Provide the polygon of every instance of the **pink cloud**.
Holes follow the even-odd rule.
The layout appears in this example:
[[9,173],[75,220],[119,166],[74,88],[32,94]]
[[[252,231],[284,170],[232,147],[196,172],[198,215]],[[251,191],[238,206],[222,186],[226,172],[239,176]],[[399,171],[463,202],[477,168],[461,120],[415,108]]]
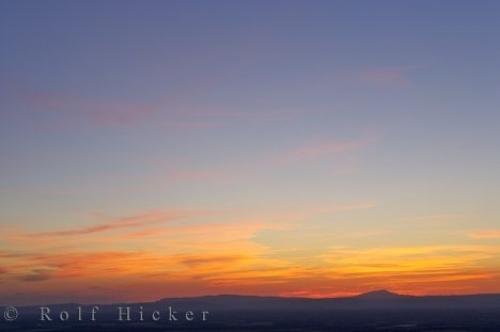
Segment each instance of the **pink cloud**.
[[366,145],[366,142],[361,140],[356,140],[352,141],[325,141],[310,145],[301,147],[290,152],[292,156],[302,159],[316,158],[322,156],[329,155],[338,154],[358,149]]
[[351,140],[345,140],[329,139],[317,140],[289,150],[279,159],[282,161],[305,160],[309,160],[335,156],[360,150],[368,146],[374,142],[375,138],[371,137],[363,138]]
[[[160,98],[154,101],[134,100],[124,100],[113,98],[104,98],[89,96],[84,96],[69,92],[37,89],[21,84],[11,84],[11,94],[16,101],[30,106],[28,110],[47,115],[46,119],[51,128],[63,128],[84,123],[104,127],[128,127],[147,123],[162,127],[181,129],[197,129],[214,128],[240,121],[253,121],[268,120],[290,115],[294,112],[276,110],[256,111],[244,111],[204,105],[193,104],[188,101],[177,102],[174,97],[168,99]],[[48,124],[38,121],[37,126],[44,127]]]
[[128,126],[142,122],[143,122],[150,118],[154,113],[158,111],[156,107],[148,105],[133,105],[113,102],[115,103],[89,103],[88,105],[82,104],[82,106],[90,110],[89,115],[90,118],[95,124],[103,126],[109,125],[110,126]]
[[35,89],[18,84],[12,87],[13,91],[12,94],[17,101],[29,105],[31,110],[40,114],[55,115],[58,117],[52,118],[48,118],[52,122],[57,121],[56,125],[67,125],[73,122],[77,123],[83,121],[100,126],[128,126],[137,124],[148,120],[158,111],[158,107],[150,103],[142,102],[132,102],[126,101],[83,97],[80,95],[66,92]]
[[26,101],[31,104],[36,105],[41,105],[52,109],[56,109],[64,107],[68,102],[68,96],[61,95],[54,93],[50,93],[46,91],[36,91],[32,92],[28,92],[23,96]]
[[[197,168],[173,168],[167,169],[166,177],[161,176],[161,180],[165,180],[170,183],[219,183],[219,184],[232,182],[238,179],[239,174],[238,169],[230,167],[214,166],[215,167]],[[156,180],[158,177],[155,177]]]
[[[363,137],[355,139],[331,139],[333,138],[311,140],[303,144],[267,155],[262,155],[246,161],[242,164],[237,160],[230,160],[224,164],[211,167],[185,168],[181,166],[169,167],[160,162],[155,162],[156,171],[154,175],[149,174],[147,178],[150,185],[169,183],[232,183],[250,178],[255,172],[266,171],[272,172],[294,163],[317,161],[334,157],[338,158],[330,174],[341,175],[350,174],[359,168],[359,156],[355,153],[368,147],[378,140],[378,135],[369,133]],[[178,160],[179,164],[185,164],[186,160]]]
[[357,75],[357,79],[362,82],[374,85],[381,86],[406,86],[410,84],[410,80],[408,76],[409,72],[416,67],[410,66],[386,66],[384,67],[375,67],[367,69],[362,71]]
[[29,234],[30,237],[55,237],[76,236],[97,233],[121,229],[136,228],[159,223],[180,219],[186,216],[188,214],[177,211],[165,211],[163,212],[152,212],[140,215],[116,219],[103,223],[90,226],[58,231],[54,231],[34,233]]

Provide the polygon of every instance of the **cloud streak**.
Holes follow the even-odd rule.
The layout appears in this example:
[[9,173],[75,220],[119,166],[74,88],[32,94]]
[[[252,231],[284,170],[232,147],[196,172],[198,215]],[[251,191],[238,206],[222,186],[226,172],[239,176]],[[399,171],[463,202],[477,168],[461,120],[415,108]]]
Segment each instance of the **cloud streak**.
[[48,280],[52,278],[52,270],[36,269],[31,272],[31,273],[18,277],[18,280],[28,282],[39,282]]
[[408,76],[410,71],[417,68],[414,66],[383,66],[379,67],[374,67],[363,70],[357,74],[357,79],[361,82],[366,83],[371,85],[385,87],[403,87],[408,86],[411,82]]
[[471,232],[468,234],[470,238],[475,239],[500,239],[500,230],[494,229],[490,229],[492,230],[478,230]]
[[[107,296],[106,301],[116,300],[113,294],[121,294],[120,289],[130,289],[121,300],[156,299],[165,296],[182,296],[215,293],[238,293],[286,295],[292,294],[311,297],[337,296],[358,290],[360,292],[390,285],[393,290],[411,294],[440,293],[444,284],[450,292],[459,292],[485,287],[500,280],[498,271],[481,266],[481,260],[498,257],[500,248],[493,246],[441,246],[394,247],[358,249],[350,248],[333,248],[323,256],[304,264],[297,264],[282,258],[271,258],[266,250],[244,250],[225,247],[219,251],[202,252],[183,254],[172,254],[167,251],[103,251],[58,253],[38,255],[33,254],[25,258],[23,263],[9,265],[10,274],[2,279],[14,288],[22,286],[27,292],[47,292],[52,295],[85,293],[87,301],[103,295],[102,289],[113,289]],[[10,297],[6,287],[0,294],[6,298]],[[100,285],[95,291],[93,285]],[[243,284],[246,291],[240,291]],[[38,286],[43,281],[43,289]]]
[[326,140],[318,141],[290,150],[284,155],[283,159],[288,160],[310,160],[324,157],[328,157],[355,151],[367,147],[373,142],[373,138],[362,138],[364,139],[348,140]]
[[210,256],[206,257],[197,255],[192,255],[188,256],[183,256],[179,258],[179,263],[186,265],[190,267],[196,267],[205,265],[206,266],[233,264],[237,262],[242,262],[248,259],[250,257],[243,255],[230,255],[214,256]]
[[293,111],[240,111],[221,105],[215,106],[199,105],[176,95],[157,97],[151,100],[123,98],[105,98],[94,96],[85,96],[69,91],[52,91],[45,89],[33,88],[27,84],[17,83],[6,83],[9,94],[14,102],[26,106],[28,110],[43,120],[38,125],[50,124],[52,128],[63,128],[76,125],[87,124],[98,127],[134,127],[146,124],[172,129],[196,129],[215,128],[243,121],[268,121],[274,119],[286,117],[298,113]]
[[178,211],[167,211],[165,212],[152,212],[140,215],[116,219],[109,222],[99,224],[90,226],[65,230],[33,233],[27,235],[31,237],[55,237],[76,236],[85,235],[116,230],[125,229],[136,228],[180,219],[187,216],[187,213]]

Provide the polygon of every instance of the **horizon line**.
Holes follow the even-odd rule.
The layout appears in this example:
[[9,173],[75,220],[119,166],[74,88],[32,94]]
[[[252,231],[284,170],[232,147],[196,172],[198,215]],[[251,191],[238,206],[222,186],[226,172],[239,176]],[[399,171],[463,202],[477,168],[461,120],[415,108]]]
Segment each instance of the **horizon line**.
[[[156,300],[134,301],[118,301],[98,303],[96,302],[92,303],[74,302],[58,302],[38,304],[21,304],[16,306],[21,307],[27,307],[43,305],[84,305],[101,305],[108,306],[116,304],[143,304],[171,300],[184,300],[206,298],[228,297],[249,298],[259,298],[263,299],[267,298],[288,300],[286,299],[298,299],[315,301],[343,299],[350,299],[378,293],[384,293],[390,296],[397,297],[418,298],[457,297],[486,296],[500,296],[500,293],[475,293],[453,294],[439,294],[419,295],[403,294],[384,289],[362,292],[355,295],[330,297],[316,297],[294,296],[266,295],[238,294],[234,293],[223,294],[225,293],[213,294],[209,294],[194,296],[172,297],[162,297]],[[13,304],[0,304],[0,307],[9,306]]]

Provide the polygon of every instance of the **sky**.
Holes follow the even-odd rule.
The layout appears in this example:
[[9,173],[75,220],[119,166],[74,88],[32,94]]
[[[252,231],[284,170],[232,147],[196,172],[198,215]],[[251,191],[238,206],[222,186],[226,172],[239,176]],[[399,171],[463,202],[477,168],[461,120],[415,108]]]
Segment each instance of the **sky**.
[[0,303],[13,304],[71,302],[94,303],[155,300],[162,297],[232,294],[320,297],[346,296],[382,288],[413,295],[489,293],[500,292],[500,92],[500,2],[492,1],[29,1],[0,0]]

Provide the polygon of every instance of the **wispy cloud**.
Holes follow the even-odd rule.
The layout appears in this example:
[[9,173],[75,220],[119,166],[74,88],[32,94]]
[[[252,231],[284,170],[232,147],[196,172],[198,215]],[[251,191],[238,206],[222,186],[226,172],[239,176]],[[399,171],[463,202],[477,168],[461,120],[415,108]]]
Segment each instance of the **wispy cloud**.
[[4,251],[0,251],[0,259],[16,259],[24,257],[28,254],[20,252]]
[[129,103],[119,102],[104,102],[102,103],[91,103],[87,104],[83,103],[81,107],[86,109],[90,109],[89,116],[90,120],[97,125],[104,126],[129,126],[144,122],[150,119],[153,115],[153,114],[158,112],[158,108],[156,106],[148,105],[134,105]]
[[342,248],[336,248],[331,250],[325,257],[330,266],[338,273],[352,276],[385,274],[389,274],[400,273],[398,274],[411,273],[430,274],[456,272],[462,271],[468,269],[475,269],[480,268],[483,260],[498,256],[500,252],[498,247],[479,246],[469,245],[435,245],[433,246],[393,247],[362,249]]
[[326,158],[345,156],[352,153],[365,149],[377,141],[377,135],[370,134],[360,138],[352,139],[343,139],[327,138],[315,139],[298,146],[291,148],[275,158],[278,163],[283,163],[320,160]]
[[22,275],[17,278],[18,280],[28,282],[37,282],[44,281],[48,280],[52,278],[52,270],[40,269],[34,269],[28,274]]
[[500,239],[500,230],[496,229],[490,229],[488,230],[477,230],[473,231],[468,234],[470,238],[477,239]]
[[418,67],[412,66],[382,66],[380,67],[374,67],[365,69],[359,72],[356,77],[361,82],[377,86],[397,87],[401,87],[408,86],[411,82],[409,76],[411,71]]
[[173,169],[167,170],[166,180],[173,182],[227,182],[237,180],[243,178],[249,174],[262,171],[269,172],[280,170],[289,165],[304,162],[312,162],[324,160],[330,158],[339,158],[336,160],[345,162],[338,162],[336,166],[342,168],[342,173],[348,173],[347,166],[350,172],[357,165],[351,162],[352,154],[363,150],[374,144],[378,139],[377,135],[371,134],[355,139],[341,139],[327,138],[313,139],[269,155],[262,155],[250,160],[243,165],[232,165],[230,161],[225,165],[211,168],[183,169]]
[[288,152],[287,157],[291,159],[311,159],[341,154],[357,150],[367,146],[374,140],[370,139],[358,139],[356,140],[327,140],[319,141],[299,147]]
[[230,255],[214,256],[210,256],[206,257],[198,255],[191,255],[187,256],[183,256],[179,258],[179,262],[188,266],[193,267],[204,265],[218,265],[223,264],[221,265],[229,264],[237,262],[245,261],[249,257],[244,255]]
[[256,110],[246,111],[231,109],[223,106],[198,105],[187,100],[181,100],[176,96],[160,96],[146,100],[142,98],[118,98],[84,95],[69,91],[51,90],[36,88],[18,82],[14,84],[6,83],[10,97],[17,103],[28,105],[27,111],[37,115],[37,125],[41,126],[50,124],[51,128],[64,128],[68,126],[89,125],[100,127],[133,127],[141,125],[153,125],[161,128],[178,129],[194,129],[215,128],[242,121],[265,121],[287,117],[298,113],[294,111],[270,110],[254,111]]
[[[14,287],[22,287],[29,293],[73,294],[73,300],[83,298],[90,302],[103,296],[103,289],[114,289],[106,294],[104,300],[111,301],[118,299],[113,294],[122,294],[121,300],[149,299],[153,300],[165,296],[181,296],[213,293],[290,294],[312,297],[335,296],[360,292],[382,287],[387,287],[405,293],[440,293],[444,284],[449,292],[464,292],[480,289],[498,281],[500,274],[496,270],[483,268],[481,260],[498,257],[500,248],[492,246],[438,246],[370,248],[365,249],[345,248],[333,248],[318,261],[299,265],[282,258],[271,258],[267,250],[241,250],[225,246],[218,251],[196,252],[181,254],[173,254],[166,251],[104,251],[33,254],[21,263],[8,266],[10,273],[2,280]],[[8,289],[2,289],[0,295],[4,298],[11,296]],[[37,286],[42,280],[44,288]],[[131,290],[124,293],[120,289]],[[241,290],[243,284],[246,290]]]
[[16,101],[30,106],[30,111],[38,115],[53,115],[47,118],[57,126],[61,126],[72,125],[84,122],[99,126],[130,126],[140,124],[152,119],[155,113],[159,111],[158,106],[151,102],[145,101],[129,101],[114,99],[108,99],[85,97],[75,93],[59,91],[52,91],[41,89],[36,89],[19,83],[10,87],[11,95]]
[[176,220],[180,219],[187,216],[187,212],[175,211],[161,211],[159,212],[151,212],[140,215],[115,219],[108,222],[85,227],[76,228],[72,229],[57,231],[42,232],[27,234],[32,237],[60,237],[84,235],[122,229],[136,228],[148,225]]
[[227,173],[220,170],[214,169],[172,169],[167,172],[167,180],[174,182],[196,182],[202,181],[204,182],[209,181],[226,180],[229,176]]

